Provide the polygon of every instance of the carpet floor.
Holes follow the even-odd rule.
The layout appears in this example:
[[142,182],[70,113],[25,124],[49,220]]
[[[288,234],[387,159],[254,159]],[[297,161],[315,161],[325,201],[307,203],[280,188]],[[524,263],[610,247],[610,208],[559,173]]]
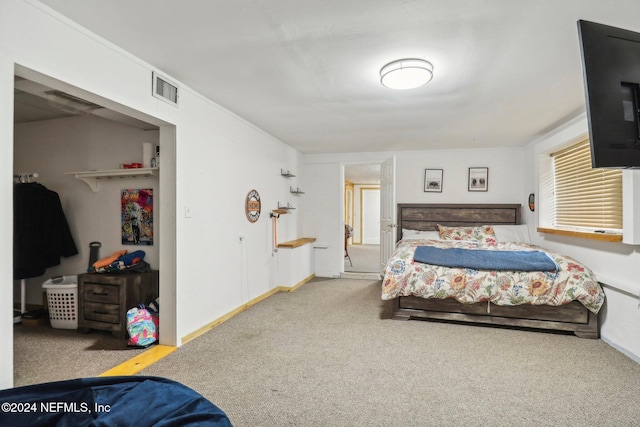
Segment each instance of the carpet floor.
[[346,272],[380,273],[382,271],[382,267],[380,263],[380,245],[363,245],[360,244],[356,245],[352,245],[348,247],[348,252],[351,262],[349,262],[349,258],[345,257],[344,268],[345,273]]
[[640,365],[600,340],[588,340],[569,335],[434,322],[389,320],[388,304],[380,300],[380,281],[317,278],[292,293],[277,293],[185,345],[139,374],[172,378],[196,390],[226,412],[235,426],[586,426],[630,426],[639,425]]
[[126,340],[116,338],[110,332],[94,330],[87,334],[78,333],[77,330],[52,328],[49,323],[40,326],[30,327],[19,324],[14,325],[14,387],[33,384],[85,377],[94,377],[122,363],[146,350],[128,347]]

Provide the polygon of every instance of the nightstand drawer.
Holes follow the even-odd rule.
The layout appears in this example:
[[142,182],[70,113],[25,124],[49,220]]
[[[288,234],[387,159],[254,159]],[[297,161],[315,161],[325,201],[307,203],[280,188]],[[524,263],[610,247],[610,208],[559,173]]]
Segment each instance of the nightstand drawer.
[[83,287],[83,295],[84,301],[87,301],[103,303],[118,304],[120,287],[116,285],[107,285],[91,283],[86,283]]
[[85,302],[84,307],[84,319],[108,323],[118,324],[121,320],[120,315],[120,307],[116,304],[112,304],[89,302]]
[[120,339],[126,339],[128,335],[126,325],[127,321],[126,314],[129,309],[140,304],[147,304],[159,297],[159,273],[156,269],[148,272],[104,273],[86,273],[78,275],[78,329],[87,332],[94,329],[110,331]]

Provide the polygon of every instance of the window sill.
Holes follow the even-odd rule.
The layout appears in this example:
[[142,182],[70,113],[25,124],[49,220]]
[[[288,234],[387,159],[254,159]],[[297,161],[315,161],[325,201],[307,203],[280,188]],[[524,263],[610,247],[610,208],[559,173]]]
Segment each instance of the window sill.
[[571,230],[558,229],[550,228],[538,227],[537,230],[538,232],[543,233],[566,236],[586,239],[602,241],[609,242],[622,242],[622,234],[588,232]]

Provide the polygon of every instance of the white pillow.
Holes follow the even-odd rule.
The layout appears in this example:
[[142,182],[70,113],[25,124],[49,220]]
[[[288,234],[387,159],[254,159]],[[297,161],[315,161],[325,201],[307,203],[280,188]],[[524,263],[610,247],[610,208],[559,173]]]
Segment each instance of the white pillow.
[[423,231],[407,229],[402,229],[402,240],[413,239],[439,240],[440,239],[438,231]]
[[528,227],[525,223],[520,225],[493,225],[495,235],[498,242],[510,242],[531,243]]

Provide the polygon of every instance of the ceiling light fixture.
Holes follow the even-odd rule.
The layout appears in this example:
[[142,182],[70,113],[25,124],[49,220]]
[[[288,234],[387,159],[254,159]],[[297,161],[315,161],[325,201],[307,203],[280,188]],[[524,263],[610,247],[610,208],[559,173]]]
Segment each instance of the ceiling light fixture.
[[380,71],[380,80],[382,85],[389,88],[402,90],[416,88],[426,84],[433,78],[433,66],[430,62],[420,59],[410,58],[408,59],[402,59],[391,62],[382,67]]

